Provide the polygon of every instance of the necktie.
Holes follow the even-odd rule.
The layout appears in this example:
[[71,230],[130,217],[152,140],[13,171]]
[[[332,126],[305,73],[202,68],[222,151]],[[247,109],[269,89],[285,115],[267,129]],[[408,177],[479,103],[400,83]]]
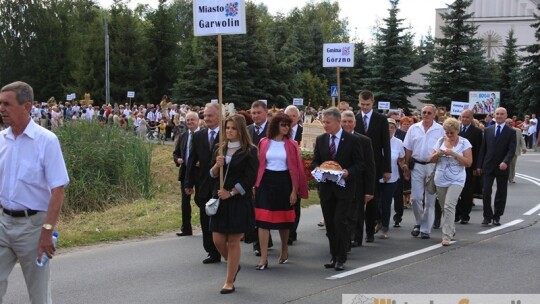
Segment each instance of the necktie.
[[334,159],[335,157],[336,151],[336,147],[335,142],[336,136],[334,135],[331,136],[330,151],[330,155],[331,159]]
[[466,132],[467,128],[468,127],[463,126],[461,132],[461,134],[464,134]]
[[193,133],[192,131],[188,131],[190,132],[189,134],[189,138],[188,151],[191,151],[192,147],[193,139]]
[[501,132],[501,126],[499,125],[498,124],[497,128],[495,136],[496,136],[496,140],[498,138]]
[[261,126],[255,125],[256,133],[258,136],[260,133]]
[[215,133],[216,133],[213,129],[210,133],[209,144],[210,149],[214,148],[213,147],[214,142],[215,138]]
[[368,125],[368,116],[366,115],[363,116],[364,128],[367,133]]

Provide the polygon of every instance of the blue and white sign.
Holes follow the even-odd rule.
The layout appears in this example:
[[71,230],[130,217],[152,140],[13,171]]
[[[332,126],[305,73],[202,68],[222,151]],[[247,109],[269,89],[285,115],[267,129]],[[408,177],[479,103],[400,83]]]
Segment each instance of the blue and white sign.
[[66,97],[67,102],[68,101],[75,100],[76,98],[76,93],[71,93],[70,95],[69,93]]
[[331,97],[338,97],[338,91],[337,86],[331,86],[331,91],[330,89],[331,93]]
[[327,43],[323,45],[323,67],[354,67],[354,50],[355,52],[354,44],[350,43]]
[[449,113],[453,116],[460,116],[463,110],[468,109],[469,107],[469,103],[465,102],[453,101],[451,103],[451,113]]
[[390,102],[386,101],[379,101],[378,104],[378,109],[381,110],[389,110],[390,108]]
[[244,0],[193,0],[193,9],[194,31],[195,36],[205,36],[223,34],[246,34],[245,4]]
[[128,91],[127,94],[127,98],[134,98],[135,96],[135,92],[133,91]]
[[293,105],[301,105],[299,106],[303,105],[303,98],[293,98]]

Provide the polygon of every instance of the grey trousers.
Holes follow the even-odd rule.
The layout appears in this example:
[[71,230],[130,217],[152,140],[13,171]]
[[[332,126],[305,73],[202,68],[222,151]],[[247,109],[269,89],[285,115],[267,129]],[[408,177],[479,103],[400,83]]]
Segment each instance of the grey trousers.
[[15,218],[0,211],[0,304],[4,302],[2,300],[7,290],[8,278],[17,261],[19,261],[25,280],[31,303],[34,304],[52,304],[50,286],[50,262],[43,267],[38,267],[35,263],[37,255],[41,230],[46,216],[46,212],[40,212],[32,216]]

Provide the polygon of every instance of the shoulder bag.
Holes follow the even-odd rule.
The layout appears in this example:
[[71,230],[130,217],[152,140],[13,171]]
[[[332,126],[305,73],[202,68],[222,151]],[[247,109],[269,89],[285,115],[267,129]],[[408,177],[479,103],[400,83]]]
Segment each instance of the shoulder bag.
[[[211,198],[205,205],[205,211],[208,216],[212,216],[216,214],[219,207],[220,201],[220,199],[218,198]],[[230,164],[229,165],[227,168],[224,179],[224,184],[228,173]]]

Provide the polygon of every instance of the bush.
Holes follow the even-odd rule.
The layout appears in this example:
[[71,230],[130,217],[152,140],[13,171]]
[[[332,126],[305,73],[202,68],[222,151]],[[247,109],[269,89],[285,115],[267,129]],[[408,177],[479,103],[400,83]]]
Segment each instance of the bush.
[[70,183],[66,189],[66,197],[62,212],[69,214],[87,211],[100,211],[119,203],[130,202],[141,197],[149,198],[152,194],[150,167],[152,148],[134,135],[116,127],[106,126],[101,126],[96,122],[77,121],[67,124],[56,131],[61,144],[70,180]]

